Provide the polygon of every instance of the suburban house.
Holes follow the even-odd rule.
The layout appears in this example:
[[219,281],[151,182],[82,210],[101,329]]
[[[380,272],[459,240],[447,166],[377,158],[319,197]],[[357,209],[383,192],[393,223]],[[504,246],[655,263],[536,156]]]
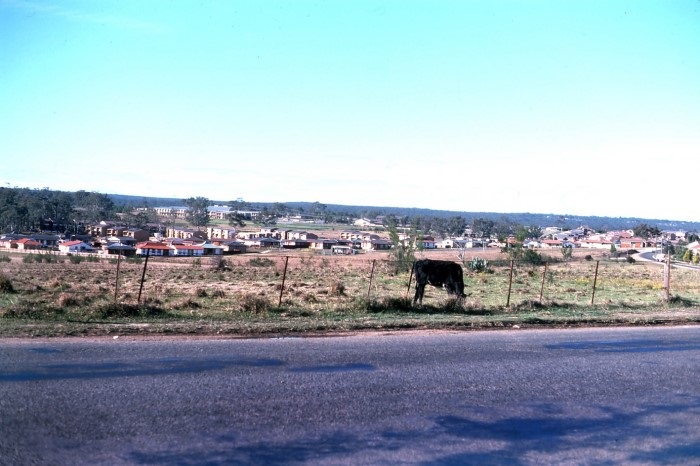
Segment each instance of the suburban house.
[[111,236],[106,238],[105,239],[104,243],[105,242],[109,244],[114,243],[120,243],[125,245],[134,246],[139,242],[143,242],[144,240],[140,241],[136,241],[134,238],[126,236],[121,236],[117,237],[115,236]]
[[545,239],[540,241],[540,247],[543,248],[547,249],[556,248],[562,248],[565,241],[562,239]]
[[175,243],[171,245],[172,252],[171,255],[179,257],[186,256],[200,257],[204,255],[204,248],[202,245],[180,244],[175,244]]
[[197,239],[203,241],[207,239],[206,232],[190,228],[182,228],[170,227],[166,229],[166,234],[168,238],[183,239]]
[[147,241],[147,242],[138,243],[136,246],[136,254],[142,256],[171,256],[171,250],[170,246],[164,243],[160,242]]
[[634,249],[643,248],[647,246],[648,242],[642,238],[634,237],[628,238],[620,238],[620,247],[624,249]]
[[218,239],[235,239],[238,232],[235,228],[221,227],[207,227],[206,232],[207,238],[211,240]]
[[163,207],[155,207],[154,209],[159,216],[170,217],[175,217],[181,219],[185,218],[189,208],[185,206],[167,206]]
[[362,240],[361,245],[362,250],[388,250],[392,248],[392,244],[391,241],[377,237],[373,234],[372,237],[367,237]]
[[60,239],[59,235],[36,233],[38,234],[33,234],[29,237],[34,240],[40,243],[42,248],[54,248],[58,246]]
[[215,205],[207,207],[208,214],[209,218],[214,219],[223,220],[227,218],[233,212],[229,206],[223,206]]
[[209,242],[206,242],[200,245],[203,249],[203,254],[206,255],[222,255],[224,251],[225,248],[219,245],[214,244]]
[[82,241],[78,240],[64,242],[59,244],[58,248],[60,252],[69,253],[73,253],[90,252],[95,251],[93,247]]
[[599,237],[593,237],[581,239],[579,242],[580,248],[597,249],[610,249],[616,243],[611,239],[598,236]]
[[222,249],[222,254],[236,254],[243,253],[247,252],[247,248],[245,244],[239,241],[233,240],[234,241],[215,242],[213,243],[219,245]]
[[366,227],[378,228],[382,228],[385,226],[381,223],[381,219],[377,219],[373,220],[365,218],[361,218],[363,219],[358,219],[353,222],[353,225],[357,226]]
[[113,255],[119,255],[127,257],[134,256],[136,253],[136,248],[133,246],[120,243],[109,243],[103,247],[103,251],[104,249],[108,254]]
[[10,248],[20,250],[35,250],[41,248],[41,243],[30,238],[21,238],[23,239],[13,240],[10,243]]
[[436,242],[433,236],[425,236],[421,238],[418,240],[421,241],[423,250],[424,249],[435,249],[436,247]]
[[365,234],[365,233],[362,232],[357,230],[345,230],[340,232],[340,237],[341,239],[350,240],[360,239],[361,240]]
[[472,247],[473,242],[471,240],[461,239],[447,238],[440,241],[436,242],[436,248],[444,249],[448,249],[459,248],[459,249],[467,247]]
[[334,246],[338,245],[338,240],[322,238],[315,239],[309,240],[309,245],[310,249],[317,250],[331,250]]

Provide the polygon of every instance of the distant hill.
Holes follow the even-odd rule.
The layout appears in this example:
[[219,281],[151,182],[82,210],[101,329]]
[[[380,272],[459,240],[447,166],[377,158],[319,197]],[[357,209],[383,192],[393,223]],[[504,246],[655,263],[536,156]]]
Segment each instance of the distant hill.
[[[541,227],[552,226],[558,226],[566,229],[584,226],[603,231],[630,229],[642,223],[664,230],[700,231],[700,222],[657,219],[649,219],[634,217],[616,217],[582,216],[562,214],[518,213],[474,212],[395,207],[385,206],[361,206],[330,204],[324,204],[329,212],[340,213],[358,217],[373,217],[379,215],[389,215],[413,217],[419,216],[445,218],[445,217],[462,216],[469,224],[473,219],[480,218],[496,221],[504,220],[522,225],[536,225]],[[116,205],[148,206],[153,207],[183,205],[183,199],[137,196],[114,194],[107,194]],[[302,209],[308,213],[315,203],[311,202],[280,202],[294,210]],[[270,207],[274,203],[247,202],[255,208]],[[224,205],[231,201],[222,201],[212,200],[213,203]]]

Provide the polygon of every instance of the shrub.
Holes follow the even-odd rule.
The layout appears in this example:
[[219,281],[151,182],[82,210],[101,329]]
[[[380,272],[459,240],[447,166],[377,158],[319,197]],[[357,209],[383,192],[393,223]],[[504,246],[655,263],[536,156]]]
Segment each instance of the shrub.
[[338,281],[332,284],[329,291],[332,296],[344,296],[345,294],[346,288],[343,282]]
[[151,317],[166,315],[167,313],[162,309],[155,307],[142,307],[137,305],[118,303],[109,303],[98,308],[97,313],[100,317],[105,318]]
[[471,261],[466,264],[467,268],[473,272],[480,273],[485,273],[488,269],[488,261],[484,259],[477,256],[472,259]]
[[584,257],[584,259],[587,261],[592,261],[593,259],[592,255],[589,254]]
[[224,298],[225,296],[225,291],[222,289],[218,288],[216,289],[215,289],[211,292],[211,296],[215,298]]
[[373,312],[380,312],[400,310],[413,310],[412,299],[405,297],[385,297],[380,299],[371,301],[367,307],[368,311]]
[[11,258],[8,256],[3,254],[1,255],[0,256],[0,262],[11,262]]
[[274,261],[268,258],[261,258],[257,257],[255,258],[251,258],[248,263],[250,266],[257,267],[269,267],[275,265]]
[[78,264],[83,261],[83,258],[81,256],[69,255],[68,257],[70,262],[73,264]]
[[6,293],[4,294],[14,293],[14,287],[10,279],[4,275],[0,274],[0,293]]
[[244,311],[256,314],[260,314],[268,311],[272,308],[272,304],[267,298],[260,296],[252,294],[247,294],[242,297],[241,302],[241,307]]
[[61,293],[58,298],[57,302],[58,306],[62,308],[67,307],[72,307],[77,306],[81,303],[75,296],[68,293]]

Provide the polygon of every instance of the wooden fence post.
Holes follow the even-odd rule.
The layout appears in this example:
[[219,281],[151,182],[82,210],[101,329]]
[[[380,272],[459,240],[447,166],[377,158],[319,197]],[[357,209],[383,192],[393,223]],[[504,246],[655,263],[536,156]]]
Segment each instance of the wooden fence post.
[[663,294],[663,298],[665,302],[670,302],[670,285],[671,263],[671,256],[670,251],[667,255],[666,260],[664,264],[664,277]]
[[596,288],[598,272],[599,264],[600,261],[596,261],[596,265],[595,269],[593,285],[591,300],[590,304],[592,305],[594,304],[594,300]]
[[141,278],[138,296],[138,300],[137,302],[139,306],[141,304],[141,300],[143,285],[145,280],[145,276],[147,267],[148,260],[150,255],[150,251],[148,248],[145,260]]
[[286,277],[289,256],[285,256],[285,263],[283,273],[282,283],[281,285],[278,303],[278,307],[281,307],[284,288]]
[[415,260],[412,264],[412,266],[410,272],[408,284],[405,298],[408,299],[411,285],[412,281],[413,274],[415,266]]
[[542,304],[543,298],[543,293],[548,264],[549,263],[545,262],[544,267],[544,269],[542,277],[541,287],[539,300],[540,304]]
[[120,267],[121,257],[121,251],[119,251],[117,261],[116,279],[115,282],[114,302],[116,303],[118,298],[119,280]]
[[372,262],[372,266],[370,276],[368,289],[367,296],[367,305],[369,308],[370,296],[371,288],[373,279],[373,275],[375,268],[376,263],[376,259],[375,258]]
[[515,260],[511,260],[510,263],[510,271],[509,282],[507,300],[506,307],[510,307],[510,300],[512,285],[513,272],[514,264]]

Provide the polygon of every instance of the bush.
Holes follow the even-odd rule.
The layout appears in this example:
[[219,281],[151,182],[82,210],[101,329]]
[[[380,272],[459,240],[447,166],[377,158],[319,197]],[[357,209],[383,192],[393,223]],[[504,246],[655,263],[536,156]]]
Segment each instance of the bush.
[[242,297],[241,303],[241,307],[243,311],[258,314],[264,313],[268,311],[272,308],[272,304],[267,298],[260,296],[252,294],[247,294]]
[[525,249],[521,259],[525,263],[533,265],[542,265],[545,261],[541,254],[540,254],[535,251],[530,249]]
[[73,264],[78,264],[83,261],[83,258],[81,256],[69,255],[68,257],[70,262]]
[[10,279],[4,275],[0,274],[0,293],[6,293],[4,294],[14,293],[14,288],[12,283]]
[[343,282],[339,281],[332,284],[329,291],[330,291],[330,295],[335,296],[344,296],[345,294],[346,288]]
[[480,273],[486,272],[488,269],[488,261],[482,258],[478,257],[474,257],[471,261],[466,264],[467,268],[473,272]]
[[275,262],[272,260],[268,258],[251,258],[248,263],[250,266],[257,267],[267,267],[274,266]]
[[159,308],[119,303],[110,303],[99,307],[96,311],[97,315],[102,318],[118,318],[141,317],[154,317],[167,315],[167,312]]
[[11,262],[11,258],[8,256],[3,254],[1,255],[0,256],[0,262]]

